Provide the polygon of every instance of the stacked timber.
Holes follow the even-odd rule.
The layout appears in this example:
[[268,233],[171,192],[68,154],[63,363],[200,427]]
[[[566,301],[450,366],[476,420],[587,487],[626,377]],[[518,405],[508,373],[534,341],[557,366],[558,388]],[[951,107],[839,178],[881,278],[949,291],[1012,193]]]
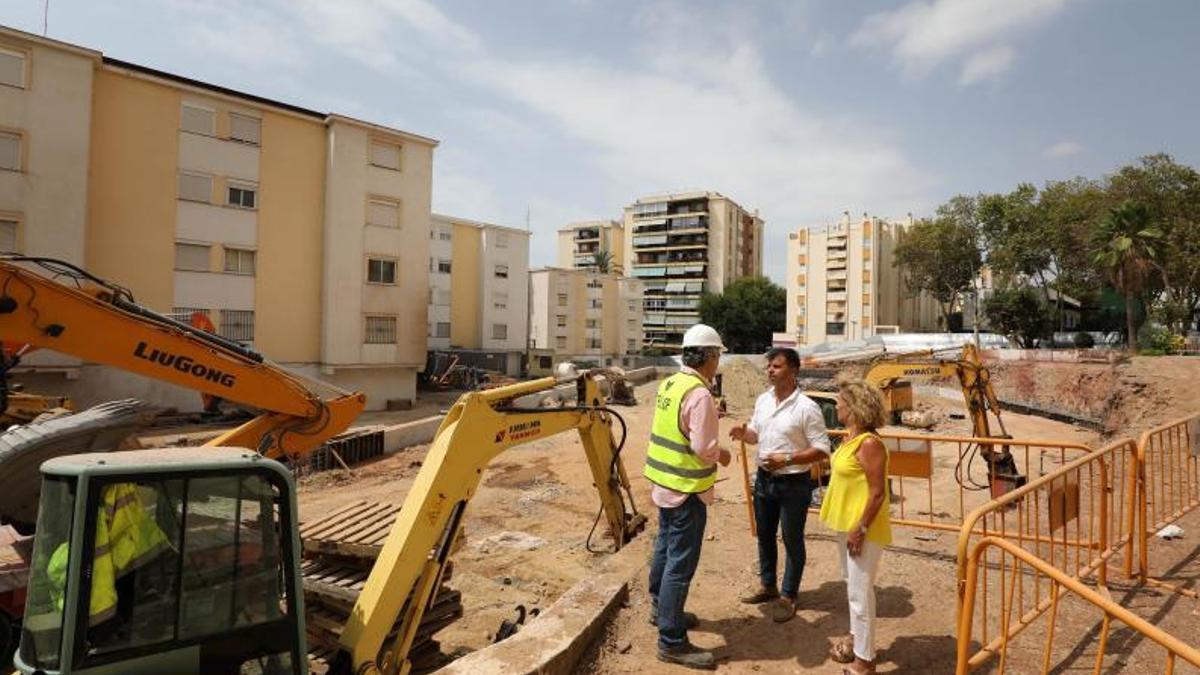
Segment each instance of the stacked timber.
[[[314,675],[327,673],[329,663],[338,652],[341,633],[400,509],[400,505],[362,501],[350,504],[321,519],[300,525],[300,535],[303,558],[301,566],[306,612],[310,668]],[[416,673],[429,671],[443,665],[444,658],[434,634],[463,615],[461,594],[445,585],[452,575],[452,563],[448,561],[442,580],[422,618],[408,656]],[[399,627],[398,622],[389,633],[387,645],[394,639]],[[461,544],[461,536],[452,548],[456,550]]]

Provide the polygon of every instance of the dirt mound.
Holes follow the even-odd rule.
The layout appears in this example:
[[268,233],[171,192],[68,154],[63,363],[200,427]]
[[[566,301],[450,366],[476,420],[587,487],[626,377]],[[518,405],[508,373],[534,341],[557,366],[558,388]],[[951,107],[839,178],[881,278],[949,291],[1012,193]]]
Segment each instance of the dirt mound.
[[722,378],[722,389],[729,412],[752,412],[757,397],[770,386],[763,368],[753,363],[750,359],[743,357],[734,357],[723,363],[718,371]]

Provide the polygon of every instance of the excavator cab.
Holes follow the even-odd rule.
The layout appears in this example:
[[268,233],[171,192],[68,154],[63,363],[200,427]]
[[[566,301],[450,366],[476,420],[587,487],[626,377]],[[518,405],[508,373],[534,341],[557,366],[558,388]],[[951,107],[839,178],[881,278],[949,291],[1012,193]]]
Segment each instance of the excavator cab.
[[41,497],[24,621],[15,665],[22,674],[134,675],[155,673],[258,674],[307,673],[294,480],[286,468],[251,451],[232,448],[173,449],[64,456],[43,463]]

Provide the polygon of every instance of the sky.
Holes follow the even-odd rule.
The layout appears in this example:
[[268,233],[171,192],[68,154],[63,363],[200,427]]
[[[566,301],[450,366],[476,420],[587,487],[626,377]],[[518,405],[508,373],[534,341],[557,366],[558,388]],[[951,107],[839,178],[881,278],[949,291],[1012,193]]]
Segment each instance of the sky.
[[695,189],[716,190],[763,217],[765,274],[782,284],[787,233],[836,221],[844,211],[888,217],[927,216],[953,195],[1012,190],[1018,183],[1101,176],[1145,154],[1164,152],[1199,167],[1200,55],[1200,3],[1193,0],[926,0],[843,2],[832,0],[642,0],[444,0],[2,0],[1,24],[50,37],[99,50],[108,56],[316,110],[345,114],[440,140],[434,159],[433,210],[440,213],[532,230],[531,265],[554,265],[556,230],[573,221],[621,217],[622,209],[641,195]]

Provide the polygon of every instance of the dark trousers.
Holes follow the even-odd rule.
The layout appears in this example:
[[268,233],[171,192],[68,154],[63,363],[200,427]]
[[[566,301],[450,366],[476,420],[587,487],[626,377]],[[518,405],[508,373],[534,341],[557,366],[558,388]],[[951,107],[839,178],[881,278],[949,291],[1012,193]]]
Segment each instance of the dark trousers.
[[683,612],[691,581],[698,566],[707,518],[707,508],[697,495],[692,494],[677,508],[659,508],[659,526],[650,570],[649,591],[653,605],[657,608],[657,624],[659,631],[659,649],[667,649],[681,646],[688,642]]
[[797,595],[806,561],[805,530],[807,515],[812,499],[813,484],[810,473],[783,475],[774,475],[761,469],[757,472],[754,489],[753,502],[757,531],[761,585],[773,589],[777,582],[777,533],[781,525],[786,557],[780,594],[793,598]]

